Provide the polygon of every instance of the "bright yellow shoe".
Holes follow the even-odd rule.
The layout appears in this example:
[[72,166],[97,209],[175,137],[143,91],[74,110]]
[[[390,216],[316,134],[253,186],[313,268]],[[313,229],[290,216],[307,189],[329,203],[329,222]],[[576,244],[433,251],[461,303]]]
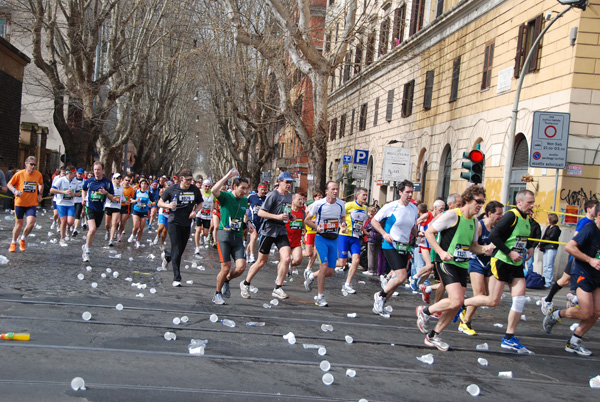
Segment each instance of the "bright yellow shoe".
[[472,336],[477,335],[476,331],[475,331],[466,324],[461,322],[459,325],[458,330],[463,333],[467,335]]
[[459,316],[461,321],[461,323],[465,323],[466,312],[466,308],[462,308],[462,309]]

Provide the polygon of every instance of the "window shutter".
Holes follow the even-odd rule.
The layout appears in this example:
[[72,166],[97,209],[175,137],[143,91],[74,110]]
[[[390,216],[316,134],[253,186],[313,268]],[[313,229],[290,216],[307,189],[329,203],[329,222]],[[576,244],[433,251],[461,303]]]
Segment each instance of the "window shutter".
[[411,16],[410,20],[409,33],[409,37],[413,35],[417,32],[418,12],[418,11],[420,7],[420,1],[422,0],[413,0],[412,3]]
[[427,110],[431,109],[432,96],[434,77],[434,70],[431,70],[426,72],[425,88],[424,95],[424,99],[423,106],[425,110]]
[[[529,69],[530,73],[532,71],[538,70],[539,66],[539,53],[540,47],[539,45],[535,47],[532,58],[530,64]],[[540,15],[536,17],[535,22],[534,32],[532,38],[532,44],[539,35],[541,33],[543,17],[540,13]]]
[[521,66],[523,55],[523,51],[524,47],[523,44],[525,36],[526,29],[526,25],[522,23],[519,27],[517,42],[517,47],[516,52],[514,69],[513,74],[515,78],[519,78]]
[[452,78],[451,89],[450,102],[455,101],[457,98],[458,88],[459,84],[460,66],[461,56],[459,56],[454,60],[453,67],[453,73]]
[[436,14],[436,18],[443,14],[444,8],[444,0],[437,0]]
[[378,117],[379,101],[379,97],[378,97],[375,99],[374,114],[373,126],[377,126],[378,122]]
[[353,133],[355,122],[355,109],[353,109],[351,115],[351,121],[350,126],[349,135],[352,135]]
[[394,89],[388,91],[387,103],[386,112],[386,121],[391,123],[392,119],[393,109],[394,93]]

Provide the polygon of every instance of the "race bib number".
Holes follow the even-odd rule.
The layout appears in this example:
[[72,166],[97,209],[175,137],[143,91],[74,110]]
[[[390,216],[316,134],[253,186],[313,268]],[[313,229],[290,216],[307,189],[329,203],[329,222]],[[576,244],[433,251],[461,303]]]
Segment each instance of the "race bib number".
[[398,253],[404,255],[409,254],[413,251],[408,243],[396,243],[395,245],[395,249],[396,249]]
[[143,203],[139,203],[138,206],[140,208],[146,208],[147,204]]
[[301,230],[303,226],[303,220],[301,219],[295,219],[297,220],[290,221],[290,229],[293,230]]
[[66,194],[63,194],[63,200],[71,200],[73,197]]
[[90,192],[90,200],[94,202],[99,202],[104,201],[105,197],[106,196],[98,192]]
[[517,252],[520,254],[524,253],[525,249],[526,249],[527,237],[519,236],[518,236],[515,244],[512,250]]
[[36,192],[37,187],[37,183],[35,182],[25,182],[23,188],[23,192],[32,193]]
[[336,233],[338,232],[339,224],[339,220],[335,219],[337,220],[328,220],[324,222],[323,227],[323,233]]
[[229,224],[230,222],[229,226],[232,231],[240,231],[242,226],[242,221],[239,219],[231,219],[230,217]]
[[471,257],[470,246],[467,245],[457,244],[453,254],[453,260],[456,262],[464,262],[469,261]]
[[183,192],[179,195],[178,200],[178,205],[190,204],[194,202],[194,193],[192,192]]
[[120,203],[120,196],[115,196],[114,195],[113,200],[112,202],[115,203]]
[[355,221],[353,227],[353,234],[360,235],[364,226],[364,222],[362,221]]
[[209,209],[203,209],[200,211],[200,215],[201,219],[205,219],[206,220],[211,218],[211,210]]

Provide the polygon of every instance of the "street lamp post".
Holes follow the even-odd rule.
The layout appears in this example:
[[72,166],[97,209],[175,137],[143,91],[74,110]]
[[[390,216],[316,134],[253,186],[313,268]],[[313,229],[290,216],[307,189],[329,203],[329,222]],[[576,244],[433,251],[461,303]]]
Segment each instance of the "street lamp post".
[[524,64],[518,81],[511,118],[507,148],[507,153],[504,171],[502,196],[501,201],[504,205],[508,204],[510,177],[511,168],[513,163],[514,154],[513,150],[514,146],[518,113],[519,100],[524,78],[528,71],[531,60],[534,53],[534,49],[538,46],[542,38],[552,25],[567,12],[574,7],[585,10],[588,0],[579,0],[575,1],[571,0],[557,0],[562,4],[568,4],[567,8],[560,12],[557,16],[553,18],[532,44]]

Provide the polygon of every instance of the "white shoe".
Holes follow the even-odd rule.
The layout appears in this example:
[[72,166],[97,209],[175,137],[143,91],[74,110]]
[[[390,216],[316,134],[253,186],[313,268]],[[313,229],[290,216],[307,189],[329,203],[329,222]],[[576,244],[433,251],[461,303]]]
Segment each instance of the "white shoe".
[[90,261],[89,257],[90,253],[86,251],[86,247],[84,243],[82,246],[82,258],[83,262],[88,262]]
[[274,288],[272,294],[272,296],[283,300],[289,297],[284,291],[281,287],[279,288]]
[[172,284],[173,287],[182,287],[182,285],[180,281],[173,281]]
[[132,234],[128,239],[128,243],[132,243],[134,240],[134,235]]
[[153,246],[154,245],[158,244],[159,239],[158,235],[157,238],[156,236],[153,242]]
[[50,231],[51,230],[55,229],[55,221],[52,221],[52,223],[50,227]]
[[67,247],[68,245],[65,239],[63,238],[62,237],[59,241],[59,245],[62,247]]
[[161,256],[161,261],[162,259],[161,266],[162,270],[166,271],[167,270],[168,262],[166,258],[166,254],[165,251],[162,251]]
[[107,231],[104,236],[104,240],[107,241],[109,237],[109,233]]
[[246,299],[250,299],[251,297],[249,293],[249,286],[245,285],[243,280],[241,283],[240,281],[240,286],[241,296]]
[[135,248],[137,249],[141,247],[139,246],[141,246],[139,241],[136,241],[135,244]]
[[195,255],[199,255],[200,253],[200,247],[195,247],[194,255],[195,253]]
[[350,294],[355,294],[356,292],[350,284],[345,283],[342,288],[341,290],[342,292],[346,292]]

